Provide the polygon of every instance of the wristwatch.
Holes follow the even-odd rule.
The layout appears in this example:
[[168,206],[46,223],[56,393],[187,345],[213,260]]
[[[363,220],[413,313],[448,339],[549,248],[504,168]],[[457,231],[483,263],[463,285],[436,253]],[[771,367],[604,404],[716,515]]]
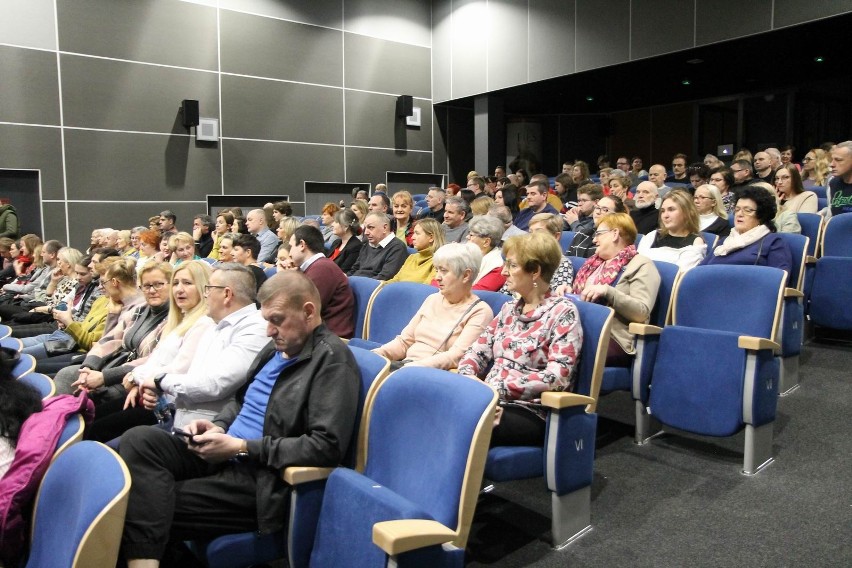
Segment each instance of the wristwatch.
[[246,440],[242,440],[242,443],[239,451],[235,454],[234,458],[238,460],[243,460],[249,457],[248,449]]
[[164,378],[166,375],[166,373],[162,373],[157,375],[153,378],[153,382],[156,390],[159,394],[163,394],[163,390],[161,386],[161,382]]

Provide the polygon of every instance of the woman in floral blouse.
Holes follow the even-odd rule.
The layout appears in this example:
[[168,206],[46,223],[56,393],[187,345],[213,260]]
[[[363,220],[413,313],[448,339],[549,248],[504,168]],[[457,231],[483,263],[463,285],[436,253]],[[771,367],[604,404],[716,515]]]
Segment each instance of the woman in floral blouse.
[[491,445],[543,445],[545,430],[544,412],[540,404],[541,392],[570,390],[573,386],[574,372],[582,344],[582,331],[577,310],[570,300],[552,293],[549,284],[562,259],[559,245],[552,236],[540,232],[508,238],[502,249],[506,258],[503,272],[510,290],[519,296],[519,300],[505,304],[498,315],[463,356],[458,368],[460,374],[482,378],[499,393],[500,398]]

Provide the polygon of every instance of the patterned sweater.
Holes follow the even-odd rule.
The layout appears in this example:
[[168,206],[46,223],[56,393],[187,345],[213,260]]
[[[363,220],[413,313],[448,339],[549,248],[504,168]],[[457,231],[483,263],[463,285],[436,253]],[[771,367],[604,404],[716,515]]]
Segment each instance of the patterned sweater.
[[540,406],[541,392],[572,390],[574,371],[582,345],[582,329],[576,308],[571,301],[563,297],[548,294],[539,306],[529,314],[525,314],[523,300],[505,303],[498,315],[467,351],[460,361],[458,369],[459,374],[481,377],[493,362],[484,380],[498,392],[502,401],[527,407],[543,418],[544,414]]

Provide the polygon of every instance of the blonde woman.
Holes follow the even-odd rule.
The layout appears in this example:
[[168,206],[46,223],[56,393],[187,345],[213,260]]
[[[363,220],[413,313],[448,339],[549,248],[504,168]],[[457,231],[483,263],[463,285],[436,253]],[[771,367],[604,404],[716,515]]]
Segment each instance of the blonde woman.
[[829,173],[829,156],[821,149],[817,148],[809,151],[803,159],[801,176],[803,188],[808,189],[815,187],[826,187]]
[[444,245],[445,241],[442,228],[435,219],[427,218],[418,222],[414,227],[412,241],[418,252],[409,255],[397,274],[387,282],[407,281],[428,284],[432,281],[434,275],[433,256],[435,251]]

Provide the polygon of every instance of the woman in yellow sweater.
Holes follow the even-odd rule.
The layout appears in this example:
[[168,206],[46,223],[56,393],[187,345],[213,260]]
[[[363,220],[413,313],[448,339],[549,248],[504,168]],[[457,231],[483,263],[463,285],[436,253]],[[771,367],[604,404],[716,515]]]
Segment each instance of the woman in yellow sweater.
[[396,282],[403,281],[430,284],[434,276],[433,253],[445,243],[443,230],[436,220],[431,218],[423,218],[415,225],[413,233],[413,244],[417,252],[409,255],[397,274],[387,282]]

